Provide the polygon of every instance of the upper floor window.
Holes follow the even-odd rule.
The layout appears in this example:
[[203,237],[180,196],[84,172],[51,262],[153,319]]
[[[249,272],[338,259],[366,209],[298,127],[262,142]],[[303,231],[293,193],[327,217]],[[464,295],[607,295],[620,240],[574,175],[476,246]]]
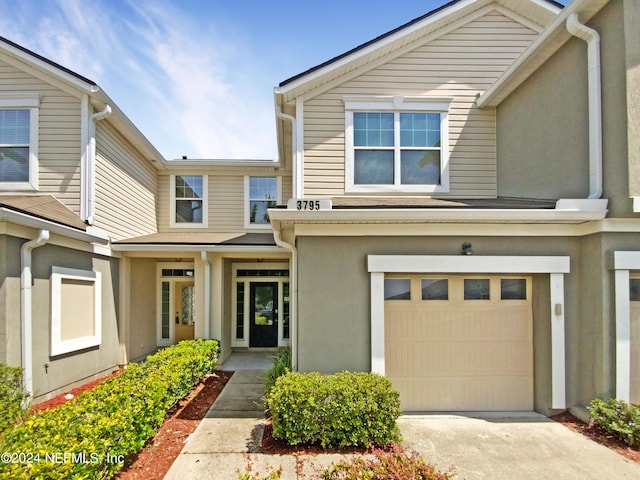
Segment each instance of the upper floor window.
[[37,189],[38,167],[38,108],[39,100],[37,95],[28,94],[24,97],[0,96],[0,190],[30,190]]
[[207,191],[208,177],[205,175],[173,175],[171,179],[171,226],[178,227],[207,227]]
[[276,206],[279,200],[279,181],[278,177],[262,176],[245,177],[245,227],[250,228],[270,228],[270,223],[268,213],[268,209]]
[[441,192],[449,190],[448,159],[448,103],[428,101],[424,99],[406,99],[402,96],[386,99],[375,98],[370,101],[360,99],[346,99],[346,153],[346,192]]

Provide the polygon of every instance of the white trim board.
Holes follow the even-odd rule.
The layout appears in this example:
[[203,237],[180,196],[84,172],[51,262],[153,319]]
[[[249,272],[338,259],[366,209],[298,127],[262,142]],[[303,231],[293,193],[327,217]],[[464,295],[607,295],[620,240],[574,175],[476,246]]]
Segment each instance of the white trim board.
[[615,291],[616,355],[616,398],[628,402],[630,401],[631,387],[631,315],[629,289],[630,270],[640,270],[640,251],[613,251],[613,263],[615,283]]
[[564,289],[564,274],[570,272],[570,256],[497,256],[399,255],[368,255],[367,262],[370,274],[371,312],[371,371],[385,375],[384,304],[384,273],[472,273],[531,274],[542,273],[550,275],[550,300],[552,367],[551,365],[552,387],[552,409],[566,409]]

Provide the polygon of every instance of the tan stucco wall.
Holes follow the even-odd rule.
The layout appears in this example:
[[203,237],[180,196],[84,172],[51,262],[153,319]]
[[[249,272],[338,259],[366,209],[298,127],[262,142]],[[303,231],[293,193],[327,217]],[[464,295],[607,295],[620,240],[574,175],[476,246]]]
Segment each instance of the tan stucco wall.
[[586,50],[582,41],[573,39],[569,42],[540,69],[536,72],[497,108],[497,172],[499,196],[549,199],[566,198],[585,198],[588,194],[588,138],[586,134],[588,127],[587,81],[586,73]]
[[[569,41],[497,108],[498,195],[537,198],[586,198],[589,194],[589,162],[587,59],[587,45],[584,41],[574,38]],[[628,191],[627,117],[625,67],[625,30],[621,27],[625,21],[622,0],[613,0],[588,23],[601,34],[601,47],[603,128],[603,198],[608,198],[610,216],[629,216],[631,207]]]
[[626,57],[627,107],[627,120],[629,128],[628,141],[628,150],[630,170],[629,189],[631,196],[640,196],[640,27],[640,3],[636,0],[624,0],[624,31],[626,43]]
[[[65,388],[100,374],[108,373],[117,367],[118,363],[117,299],[118,261],[53,245],[45,245],[33,250],[32,254],[34,283],[33,288],[33,380],[35,401],[43,400],[57,394]],[[54,357],[50,357],[50,321],[51,265],[100,272],[102,273],[102,341],[100,346]],[[17,300],[19,308],[19,278],[16,283],[18,288],[9,294]],[[18,330],[17,343],[19,346],[19,309],[16,314]],[[15,260],[19,263],[19,253]]]
[[136,361],[154,352],[157,348],[157,331],[156,306],[157,300],[156,295],[157,283],[156,260],[144,258],[131,258],[130,301],[129,340],[127,347],[130,361]]
[[[571,274],[565,276],[566,368],[568,406],[578,402],[580,388],[583,383],[580,356],[587,354],[580,342],[581,317],[579,303],[580,296],[590,296],[591,292],[581,291],[580,242],[579,238],[493,237],[434,237],[428,238],[406,237],[298,237],[299,267],[298,364],[301,371],[333,372],[343,370],[370,370],[370,278],[365,264],[368,254],[421,255],[458,255],[463,241],[471,241],[476,255],[569,255],[571,259]],[[543,413],[551,413],[551,362],[549,284],[549,275],[535,275],[534,280],[534,319],[535,409]],[[603,357],[602,345],[593,347],[599,350],[594,356]]]

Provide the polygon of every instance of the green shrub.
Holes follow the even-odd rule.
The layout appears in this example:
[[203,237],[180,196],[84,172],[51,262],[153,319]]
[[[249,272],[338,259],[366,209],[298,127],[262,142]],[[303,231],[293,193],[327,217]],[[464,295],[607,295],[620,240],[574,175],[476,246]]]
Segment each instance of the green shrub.
[[599,399],[594,399],[588,408],[591,416],[595,424],[603,428],[610,433],[618,437],[628,445],[637,447],[640,446],[640,405],[636,404],[629,404],[621,400],[611,399],[607,401]]
[[361,373],[343,372],[332,375],[289,373],[278,378],[267,400],[268,407],[272,415],[273,436],[290,444],[309,443],[319,444],[323,447],[333,447],[383,445],[400,438],[396,420],[401,413],[400,408],[399,395],[385,377],[372,373]]
[[11,367],[5,364],[0,363],[0,433],[17,423],[26,416],[27,411],[25,407],[25,403],[29,396],[23,389],[23,376],[21,367]]
[[[292,365],[291,348],[285,348],[278,351],[278,353],[272,357],[272,368],[265,374],[265,399],[267,398],[276,381],[279,377],[288,373],[291,371]],[[266,410],[266,403],[265,408]]]
[[142,449],[146,442],[154,436],[168,411],[178,400],[186,395],[202,376],[212,371],[217,360],[218,344],[215,340],[190,340],[161,350],[140,364],[132,364],[122,373],[105,381],[92,390],[57,408],[32,416],[12,430],[7,430],[0,442],[0,451],[14,454],[12,461],[0,464],[0,477],[16,479],[45,478],[51,480],[73,478],[107,479],[113,477],[123,466],[125,462]]
[[374,450],[374,459],[365,459],[361,457],[357,457],[339,462],[330,466],[323,471],[321,478],[325,480],[360,480],[393,479],[432,480],[447,480],[453,478],[453,472],[441,472],[425,462],[417,452],[406,452],[399,444],[394,444],[390,451]]

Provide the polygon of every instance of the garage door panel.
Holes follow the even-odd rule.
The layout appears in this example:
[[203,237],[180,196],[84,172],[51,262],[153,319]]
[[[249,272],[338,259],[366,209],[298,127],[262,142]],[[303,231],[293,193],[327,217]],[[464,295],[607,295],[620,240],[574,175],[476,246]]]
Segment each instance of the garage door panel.
[[480,411],[490,411],[496,409],[496,405],[500,405],[500,410],[533,410],[533,395],[532,384],[528,376],[520,377],[487,377],[467,376],[453,379],[445,377],[435,377],[428,380],[417,378],[396,378],[392,380],[394,387],[400,392],[401,400],[401,408],[406,411],[461,411],[473,409]]
[[390,376],[414,376],[444,374],[462,375],[467,374],[526,374],[532,371],[532,359],[529,342],[503,343],[496,342],[488,343],[467,342],[457,343],[424,343],[414,341],[395,344],[387,350],[386,374]]
[[[461,296],[453,296],[451,301],[428,302],[412,296],[412,301],[385,301],[385,372],[400,393],[402,408],[407,411],[448,410],[527,410],[533,409],[533,369],[532,314],[530,298],[525,301],[500,301],[493,298],[489,301],[463,301]],[[450,284],[462,284],[461,278],[451,277]],[[414,277],[412,285],[420,284]]]

